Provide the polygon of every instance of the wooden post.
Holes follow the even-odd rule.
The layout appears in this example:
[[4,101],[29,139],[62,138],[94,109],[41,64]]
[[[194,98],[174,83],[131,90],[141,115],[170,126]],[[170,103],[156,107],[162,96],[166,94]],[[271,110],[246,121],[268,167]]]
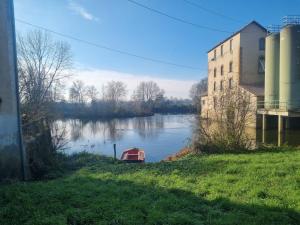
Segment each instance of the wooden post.
[[114,151],[114,159],[116,162],[116,144],[113,145]]

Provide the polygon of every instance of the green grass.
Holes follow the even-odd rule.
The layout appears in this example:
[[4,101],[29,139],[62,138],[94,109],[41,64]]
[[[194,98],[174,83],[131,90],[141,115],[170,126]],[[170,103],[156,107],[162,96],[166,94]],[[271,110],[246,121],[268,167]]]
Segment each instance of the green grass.
[[[212,224],[221,225],[300,225],[300,150],[287,150],[285,151],[261,152],[245,154],[231,154],[199,156],[189,156],[177,161],[143,165],[115,163],[108,159],[94,158],[87,166],[54,180],[0,185],[0,225],[6,225],[23,224],[21,225],[66,224],[74,225],[99,224],[114,225],[118,224],[139,225],[163,225],[172,224],[185,225],[198,224],[208,225]],[[74,159],[80,162],[80,156]],[[91,157],[84,157],[83,164],[86,159]]]

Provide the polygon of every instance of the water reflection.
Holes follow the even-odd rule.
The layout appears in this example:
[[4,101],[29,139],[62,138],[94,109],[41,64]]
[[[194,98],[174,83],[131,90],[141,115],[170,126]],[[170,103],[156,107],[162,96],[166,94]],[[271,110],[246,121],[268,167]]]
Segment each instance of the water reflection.
[[264,144],[278,146],[286,145],[291,146],[300,146],[300,130],[294,130],[296,129],[291,130],[287,129],[282,132],[278,132],[277,129],[264,130],[260,129],[248,129],[247,132],[248,136],[252,141],[253,146],[257,147],[258,146],[262,144]]
[[[123,150],[128,148],[135,147],[143,148],[146,153],[146,161],[151,162],[160,161],[168,156],[177,152],[187,145],[192,135],[193,127],[196,123],[196,119],[194,115],[156,115],[151,117],[144,117],[125,119],[117,119],[106,121],[101,121],[65,120],[56,121],[57,125],[61,127],[65,127],[67,132],[67,139],[69,140],[67,153],[71,154],[75,152],[86,151],[92,152],[98,154],[113,155],[113,144],[117,144],[117,154],[119,158]],[[287,143],[289,145],[296,146],[300,145],[300,130],[287,130],[279,136],[276,130],[267,130],[265,131],[253,129],[247,129],[247,133],[254,148],[258,146],[262,143],[275,145]]]
[[276,130],[268,130],[264,131],[261,131],[262,135],[262,142],[267,144],[271,144],[279,146],[285,145],[294,146],[299,146],[300,144],[300,130],[284,130],[283,132],[279,132]]
[[79,120],[71,120],[70,123],[70,128],[71,126],[70,132],[71,132],[70,136],[71,134],[71,139],[72,141],[76,141],[80,139],[82,136],[82,132],[84,128],[85,124],[86,125],[83,121]]
[[68,146],[69,148],[68,152],[88,151],[101,154],[112,155],[113,151],[113,144],[117,143],[118,153],[119,155],[125,148],[137,147],[144,148],[147,155],[146,161],[158,161],[165,158],[165,157],[178,151],[182,148],[186,146],[192,134],[192,126],[194,119],[194,115],[156,115],[151,117],[141,117],[126,119],[116,119],[105,121],[100,120],[94,121],[89,121],[74,119],[55,121],[60,126],[65,126],[67,131],[67,138],[69,142]]
[[133,121],[133,129],[137,130],[140,137],[144,139],[150,138],[154,138],[158,136],[160,132],[164,129],[164,118],[161,116],[157,116],[155,117],[143,117],[135,118]]
[[94,136],[100,135],[103,136],[103,141],[120,141],[123,137],[125,132],[132,129],[137,131],[140,137],[144,139],[153,138],[157,137],[162,130],[164,130],[165,118],[162,116],[156,116],[152,117],[139,117],[131,119],[115,119],[107,121],[88,121],[76,119],[72,120],[68,120],[64,121],[69,125],[70,137],[71,141],[77,141],[81,139],[84,135],[87,130]]

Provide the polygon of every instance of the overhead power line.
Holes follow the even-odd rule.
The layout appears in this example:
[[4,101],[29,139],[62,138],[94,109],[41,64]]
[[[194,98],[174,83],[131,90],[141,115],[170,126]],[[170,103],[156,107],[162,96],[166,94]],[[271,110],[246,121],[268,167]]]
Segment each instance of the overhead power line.
[[102,49],[120,54],[129,56],[141,59],[146,61],[150,61],[156,63],[183,68],[187,69],[196,70],[202,70],[201,68],[193,66],[181,64],[176,63],[159,59],[140,55],[133,53],[114,48],[113,48],[103,45],[95,43],[85,40],[66,34],[56,31],[37,25],[31,23],[20,19],[16,19],[17,22],[36,28],[65,38],[79,42],[85,44]]
[[207,26],[194,23],[168,14],[158,10],[145,5],[138,2],[134,0],[126,0],[129,2],[136,5],[137,6],[141,7],[148,10],[152,12],[168,18],[181,23],[193,26],[197,28],[209,30],[217,32],[228,33],[233,33],[232,31],[224,30]]
[[188,4],[189,4],[193,6],[209,13],[226,19],[236,22],[240,23],[244,23],[244,22],[229,16],[223,14],[207,8],[202,6],[199,4],[189,0],[182,0],[185,2]]

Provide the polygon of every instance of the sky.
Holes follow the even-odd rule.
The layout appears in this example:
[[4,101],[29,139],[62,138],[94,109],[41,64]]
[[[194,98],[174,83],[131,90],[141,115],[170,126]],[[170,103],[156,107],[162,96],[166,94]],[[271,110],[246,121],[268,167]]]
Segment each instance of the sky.
[[[113,80],[124,81],[130,94],[140,81],[152,80],[157,82],[161,88],[165,89],[166,95],[181,98],[187,98],[192,84],[207,76],[207,51],[216,44],[254,19],[265,26],[273,24],[281,24],[282,16],[299,14],[300,0],[250,0],[246,1],[240,0],[133,0],[136,2],[169,15],[189,22],[189,24],[178,21],[141,7],[129,0],[14,0],[15,6],[15,17],[20,20],[93,43],[131,53],[136,55],[187,66],[194,68],[188,68],[159,63],[114,52],[92,46],[53,34],[54,39],[67,41],[71,45],[74,58],[74,75],[66,83],[68,88],[74,80],[82,80],[87,84],[100,88],[107,82]],[[16,28],[18,33],[24,33],[35,28],[16,21]]]

